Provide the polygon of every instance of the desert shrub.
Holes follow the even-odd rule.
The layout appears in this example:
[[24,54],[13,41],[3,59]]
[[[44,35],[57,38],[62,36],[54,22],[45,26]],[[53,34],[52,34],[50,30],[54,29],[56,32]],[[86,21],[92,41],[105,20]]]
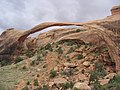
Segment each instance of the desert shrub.
[[53,78],[57,76],[57,71],[53,70],[51,70],[50,74],[50,78]]
[[[94,90],[103,90],[101,89],[102,87],[99,82],[99,80],[98,82],[99,78],[103,78],[106,74],[105,70],[102,63],[95,63],[95,71],[93,72],[90,71],[89,73],[90,75],[90,79],[89,77],[90,84],[92,81]],[[106,88],[105,90],[107,90]]]
[[37,57],[37,60],[42,61],[43,61],[43,59],[39,54]]
[[76,44],[74,41],[70,40],[66,42],[66,45],[71,46]]
[[81,90],[79,89],[75,87],[74,90]]
[[66,60],[68,62],[70,62],[71,61],[69,57],[67,57]]
[[34,60],[29,64],[32,66],[36,65],[35,64],[35,60]]
[[33,90],[50,90],[50,89],[49,85],[44,85],[41,87],[39,87]]
[[1,68],[3,66],[9,65],[9,62],[5,60],[1,60],[3,61],[0,61],[0,64]]
[[102,78],[106,75],[106,72],[102,63],[95,63],[95,71],[96,71],[98,76]]
[[50,86],[49,88],[49,85],[43,85],[42,90],[49,90]]
[[45,51],[41,52],[41,53],[43,57],[47,55],[48,52],[46,51]]
[[58,51],[58,54],[63,54],[63,52],[62,47],[59,47],[57,51]]
[[70,53],[74,52],[75,49],[72,47],[68,50],[67,54],[71,54]]
[[0,90],[6,90],[4,85],[0,84]]
[[81,73],[84,74],[85,72],[84,68],[83,70],[82,68]]
[[33,54],[35,53],[31,52],[28,48],[25,53],[28,58],[29,56],[29,58],[33,56],[35,55]]
[[97,79],[93,84],[93,90],[101,90],[101,86],[99,81]]
[[89,72],[90,76],[89,81],[92,82],[94,82],[98,80],[98,76],[96,71],[92,72],[92,71]]
[[106,76],[106,72],[102,63],[95,63],[95,71],[93,72],[90,71],[89,73],[90,75],[90,81],[95,81],[99,79],[97,78],[104,78],[102,77]]
[[34,79],[34,86],[38,86],[38,79]]
[[115,83],[113,82],[120,83],[120,76],[118,75],[117,75],[113,77],[114,78],[110,80],[109,83]]
[[53,51],[52,46],[49,42],[44,48],[45,48],[45,50]]
[[22,90],[29,90],[28,86],[24,86],[26,87],[22,88]]
[[30,85],[30,82],[28,81],[25,83],[28,85]]
[[45,50],[43,46],[40,47],[35,51],[39,54],[41,54],[43,50]]
[[114,76],[113,79],[110,79],[109,83],[100,87],[102,88],[99,90],[119,90],[120,88],[120,76],[118,75],[116,76]]
[[25,66],[22,67],[23,71],[24,70],[28,68]]
[[77,45],[78,44],[76,40],[70,40],[66,39],[68,40],[63,40],[58,42],[59,44],[63,44],[68,46]]
[[104,52],[108,52],[108,48],[107,47],[103,47],[103,50]]
[[64,83],[61,85],[63,89],[64,90],[66,90],[70,88],[72,89],[74,84],[73,83],[71,80],[70,82],[66,82],[64,85]]
[[80,32],[85,31],[85,30],[76,29],[76,32]]
[[74,69],[70,68],[72,69],[70,69],[66,71],[62,71],[61,74],[64,75],[68,76],[68,77],[73,75],[74,73]]
[[92,81],[93,89],[94,90],[101,90],[101,86],[98,80],[99,80],[98,75],[96,71],[92,72],[90,72],[90,76],[89,80],[90,84]]
[[64,57],[68,63],[69,62],[71,61],[69,56],[64,55]]
[[78,60],[83,59],[84,58],[82,54],[78,54],[76,58]]
[[23,58],[19,57],[18,55],[15,60],[15,64],[23,60]]

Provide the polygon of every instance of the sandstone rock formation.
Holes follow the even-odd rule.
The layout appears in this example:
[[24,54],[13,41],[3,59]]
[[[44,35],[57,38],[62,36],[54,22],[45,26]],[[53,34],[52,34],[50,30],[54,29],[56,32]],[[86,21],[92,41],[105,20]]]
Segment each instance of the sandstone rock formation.
[[[29,30],[25,30],[23,31],[21,30],[9,29],[3,32],[0,36],[0,61],[5,60],[11,60],[12,57],[16,54],[15,52],[19,50],[19,47],[23,46],[24,48],[24,43],[26,39],[29,35],[42,30],[49,27],[56,26],[68,26],[73,25],[78,26],[82,26],[82,29],[86,30],[86,32],[80,33],[79,34],[73,33],[69,34],[65,34],[65,31],[67,29],[61,29],[64,31],[60,31],[59,35],[57,35],[53,33],[50,37],[52,38],[47,41],[44,40],[46,39],[41,39],[41,41],[48,43],[47,42],[53,43],[51,42],[57,42],[67,40],[76,40],[76,42],[89,42],[97,45],[98,46],[102,44],[105,44],[107,47],[111,58],[114,63],[115,61],[116,67],[116,71],[120,71],[120,57],[118,52],[119,48],[119,43],[116,42],[120,42],[119,36],[120,34],[119,29],[120,31],[120,6],[116,6],[111,9],[112,15],[100,20],[91,21],[89,22],[79,23],[75,23],[63,22],[65,23],[57,22],[48,22],[40,24],[36,26]],[[66,33],[70,33],[71,32],[66,32]],[[41,37],[40,35],[39,37]],[[38,42],[39,40],[38,41],[35,42]],[[24,49],[23,47],[22,49]]]

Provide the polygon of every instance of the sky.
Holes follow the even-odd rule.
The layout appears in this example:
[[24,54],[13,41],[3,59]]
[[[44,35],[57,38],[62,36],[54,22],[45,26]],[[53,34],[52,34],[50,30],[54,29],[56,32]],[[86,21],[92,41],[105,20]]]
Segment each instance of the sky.
[[59,22],[81,22],[98,19],[103,18],[109,15],[110,15],[110,10],[112,6],[116,5],[120,5],[120,0],[0,0],[0,33],[9,28],[13,28],[23,30],[29,29],[36,25],[41,23],[44,22],[52,21]]

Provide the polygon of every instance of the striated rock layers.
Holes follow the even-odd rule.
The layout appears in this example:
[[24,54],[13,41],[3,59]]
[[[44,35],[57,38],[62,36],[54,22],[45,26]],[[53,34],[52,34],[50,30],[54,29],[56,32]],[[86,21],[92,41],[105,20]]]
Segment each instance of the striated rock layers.
[[82,29],[86,31],[81,33],[72,32],[73,28],[67,29],[59,29],[47,32],[43,34],[41,34],[35,39],[34,39],[36,47],[49,42],[50,43],[67,40],[76,40],[76,42],[82,41],[83,42],[88,42],[96,45],[97,46],[104,44],[107,46],[109,53],[110,56],[113,62],[115,62],[116,66],[116,71],[120,71],[120,60],[119,51],[120,33],[120,6],[116,6],[111,9],[112,15],[100,20],[91,21],[87,22],[79,23],[61,22],[48,22],[40,24],[36,26],[29,30],[17,30],[12,28],[5,31],[0,35],[0,61],[5,60],[10,60],[18,53],[16,52],[22,49],[24,50],[25,48],[26,43],[25,41],[29,35],[34,33],[45,29],[46,28],[54,26],[68,26],[72,25],[76,26],[80,26],[80,29]]

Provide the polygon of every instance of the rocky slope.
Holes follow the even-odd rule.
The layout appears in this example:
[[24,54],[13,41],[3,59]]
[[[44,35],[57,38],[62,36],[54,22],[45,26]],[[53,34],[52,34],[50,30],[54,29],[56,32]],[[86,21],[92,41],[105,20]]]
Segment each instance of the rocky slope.
[[[16,30],[12,28],[7,30],[0,35],[0,60],[1,64],[0,73],[0,88],[7,90],[7,89],[24,90],[81,90],[107,90],[111,89],[111,90],[115,89],[116,90],[120,89],[119,82],[120,84],[120,58],[119,54],[120,31],[119,33],[120,27],[120,6],[116,6],[111,9],[112,15],[100,20],[91,21],[82,23],[72,23],[66,22],[62,23],[56,22],[48,22],[40,24],[36,26],[29,30],[22,31],[20,30]],[[43,33],[39,35],[35,38],[26,38],[31,34],[45,29],[52,26],[72,26],[70,25],[79,26],[78,28],[70,28],[56,29]],[[11,65],[3,66],[7,64]]]

